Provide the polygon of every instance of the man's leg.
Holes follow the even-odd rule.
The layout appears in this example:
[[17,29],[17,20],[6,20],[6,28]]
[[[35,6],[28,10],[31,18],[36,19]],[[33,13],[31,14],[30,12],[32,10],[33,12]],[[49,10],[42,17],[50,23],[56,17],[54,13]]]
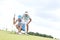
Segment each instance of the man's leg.
[[27,26],[27,30],[26,30],[28,34],[28,27],[29,27],[27,23],[26,28]]

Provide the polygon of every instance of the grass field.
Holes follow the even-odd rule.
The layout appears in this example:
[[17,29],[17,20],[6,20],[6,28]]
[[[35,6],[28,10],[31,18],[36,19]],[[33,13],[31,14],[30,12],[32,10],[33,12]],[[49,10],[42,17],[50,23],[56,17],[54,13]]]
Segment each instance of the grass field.
[[4,31],[0,31],[0,40],[54,40],[56,39],[47,38],[35,36],[22,34],[20,35],[10,32]]

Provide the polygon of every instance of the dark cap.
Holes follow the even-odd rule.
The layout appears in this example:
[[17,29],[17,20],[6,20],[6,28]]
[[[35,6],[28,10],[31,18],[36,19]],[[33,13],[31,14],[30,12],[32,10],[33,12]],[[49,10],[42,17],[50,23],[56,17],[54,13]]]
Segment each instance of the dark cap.
[[26,10],[25,13],[28,13]]

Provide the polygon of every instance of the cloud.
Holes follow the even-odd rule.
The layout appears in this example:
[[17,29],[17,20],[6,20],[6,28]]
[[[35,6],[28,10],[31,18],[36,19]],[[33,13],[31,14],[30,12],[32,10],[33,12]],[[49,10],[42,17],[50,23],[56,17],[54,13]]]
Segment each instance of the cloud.
[[59,7],[59,3],[60,5],[59,0],[16,0],[27,6],[39,7],[37,6],[41,7],[52,8],[54,8]]
[[[1,20],[0,18],[1,22],[0,20],[0,26],[5,26],[6,28],[6,25],[9,30],[12,29],[12,19],[15,12],[17,18],[17,14],[18,16],[21,12],[21,15],[26,11],[24,10],[28,10],[31,17],[32,18],[32,22],[30,23],[29,30],[30,31],[36,32],[43,33],[55,36],[55,37],[58,37],[60,33],[59,30],[60,32],[60,24],[59,26],[60,22],[60,21],[58,21],[60,18],[60,14],[59,16],[60,12],[60,9],[58,8],[57,8],[59,4],[59,3],[57,0],[57,2],[53,0],[8,0],[4,1],[0,1],[0,11],[1,17],[0,15]],[[58,4],[57,6],[54,4]],[[7,24],[8,24],[8,25],[7,26]],[[8,26],[9,26],[9,27],[8,28]],[[38,29],[38,30],[37,31],[37,29]],[[57,35],[55,35],[55,34],[56,34]]]

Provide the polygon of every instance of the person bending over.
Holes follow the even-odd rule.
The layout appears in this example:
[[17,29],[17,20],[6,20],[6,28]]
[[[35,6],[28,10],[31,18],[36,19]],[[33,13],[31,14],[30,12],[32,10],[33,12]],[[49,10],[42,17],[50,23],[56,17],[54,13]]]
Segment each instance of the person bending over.
[[22,17],[23,22],[26,24],[26,28],[25,32],[26,30],[25,34],[29,33],[28,32],[29,24],[31,21],[32,20],[28,14],[28,12],[26,10],[25,13]]

